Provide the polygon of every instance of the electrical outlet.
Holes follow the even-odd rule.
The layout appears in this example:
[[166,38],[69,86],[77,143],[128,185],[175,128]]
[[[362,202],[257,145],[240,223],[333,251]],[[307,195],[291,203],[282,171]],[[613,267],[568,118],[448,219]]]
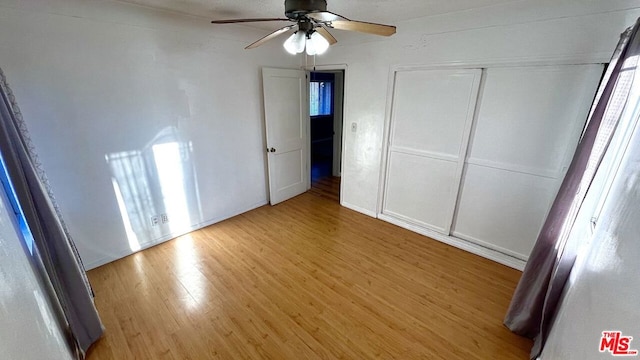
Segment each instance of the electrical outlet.
[[160,216],[162,224],[165,224],[169,222],[168,215],[165,213],[161,214]]
[[150,220],[151,220],[151,224],[152,226],[156,226],[159,225],[160,218],[158,217],[160,216],[154,215],[156,216],[152,216]]

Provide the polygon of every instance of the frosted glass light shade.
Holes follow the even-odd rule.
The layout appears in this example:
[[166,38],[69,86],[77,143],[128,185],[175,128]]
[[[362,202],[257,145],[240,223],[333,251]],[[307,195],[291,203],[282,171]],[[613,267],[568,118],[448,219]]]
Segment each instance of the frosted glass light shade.
[[283,45],[286,51],[291,54],[295,55],[295,54],[303,52],[305,48],[305,44],[306,36],[304,32],[296,31],[285,41]]
[[330,44],[324,37],[317,32],[313,32],[310,37],[306,42],[306,51],[308,55],[320,55],[324,53],[328,48]]

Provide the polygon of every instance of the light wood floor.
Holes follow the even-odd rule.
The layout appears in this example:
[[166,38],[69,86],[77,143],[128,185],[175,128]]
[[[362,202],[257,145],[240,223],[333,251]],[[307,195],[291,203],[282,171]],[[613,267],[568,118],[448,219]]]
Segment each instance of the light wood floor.
[[90,350],[88,359],[370,359],[527,359],[531,342],[509,332],[501,323],[520,272],[347,209],[324,197],[307,193],[273,207],[266,206],[146,250],[89,272],[96,296],[96,304],[107,330],[104,337]]
[[312,179],[310,192],[315,195],[322,196],[339,203],[340,182],[341,178],[340,177],[328,176],[317,178],[318,179]]

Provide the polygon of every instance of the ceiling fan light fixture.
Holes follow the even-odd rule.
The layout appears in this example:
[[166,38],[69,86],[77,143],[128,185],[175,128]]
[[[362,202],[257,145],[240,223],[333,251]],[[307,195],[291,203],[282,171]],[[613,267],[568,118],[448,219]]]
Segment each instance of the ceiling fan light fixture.
[[300,31],[296,31],[284,42],[283,46],[287,52],[293,55],[303,52],[305,48],[306,35]]
[[330,44],[322,35],[314,31],[309,37],[306,42],[306,51],[308,55],[320,55],[324,53],[328,48]]

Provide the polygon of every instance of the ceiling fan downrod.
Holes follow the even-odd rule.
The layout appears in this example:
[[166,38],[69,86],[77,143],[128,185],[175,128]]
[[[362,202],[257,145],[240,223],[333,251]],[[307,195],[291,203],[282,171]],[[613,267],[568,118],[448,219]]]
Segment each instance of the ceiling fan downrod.
[[297,21],[303,18],[308,14],[314,12],[324,12],[327,8],[327,4],[326,0],[285,0],[285,16],[290,19]]

